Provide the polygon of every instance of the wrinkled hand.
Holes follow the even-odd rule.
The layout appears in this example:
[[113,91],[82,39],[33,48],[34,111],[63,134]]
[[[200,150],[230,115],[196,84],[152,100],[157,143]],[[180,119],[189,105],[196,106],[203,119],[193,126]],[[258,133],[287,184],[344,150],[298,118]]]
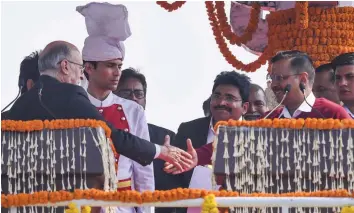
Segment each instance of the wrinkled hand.
[[167,173],[175,174],[179,174],[190,170],[197,166],[198,160],[197,152],[196,151],[193,147],[192,143],[190,139],[187,139],[187,151],[192,157],[192,163],[188,165],[190,166],[184,168],[184,170],[179,169],[179,168],[172,164],[168,162],[165,163],[164,171]]
[[193,164],[192,157],[191,155],[183,150],[176,147],[170,145],[170,138],[167,134],[165,137],[165,141],[163,146],[161,146],[161,152],[158,158],[165,161],[169,163],[178,169],[178,170],[183,171],[188,168]]

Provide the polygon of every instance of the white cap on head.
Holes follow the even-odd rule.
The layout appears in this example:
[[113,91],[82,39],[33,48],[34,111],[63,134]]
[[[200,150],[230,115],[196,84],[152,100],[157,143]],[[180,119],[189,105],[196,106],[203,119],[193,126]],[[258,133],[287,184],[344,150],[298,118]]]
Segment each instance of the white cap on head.
[[86,28],[89,35],[85,40],[84,47],[82,53],[84,61],[105,61],[115,59],[123,59],[125,55],[125,50],[123,42],[131,35],[130,27],[128,21],[128,13],[127,8],[123,5],[115,5],[107,3],[99,3],[93,2],[83,6],[79,6],[75,9],[85,17]]

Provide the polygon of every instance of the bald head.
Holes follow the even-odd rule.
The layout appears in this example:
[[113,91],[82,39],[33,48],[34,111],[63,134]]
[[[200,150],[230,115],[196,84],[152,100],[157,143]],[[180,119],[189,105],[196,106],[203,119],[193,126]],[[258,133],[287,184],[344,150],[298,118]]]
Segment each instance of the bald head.
[[64,41],[55,41],[48,44],[43,50],[39,56],[38,64],[39,72],[43,74],[49,75],[58,79],[59,81],[69,83],[78,84],[82,78],[83,65],[82,57],[80,52],[76,46],[68,42]]
[[49,70],[53,70],[58,69],[59,63],[64,59],[70,58],[73,52],[77,52],[80,53],[77,47],[72,44],[68,42],[62,41],[54,41],[50,43],[43,49],[43,50],[39,56],[38,64],[39,72],[43,72]]

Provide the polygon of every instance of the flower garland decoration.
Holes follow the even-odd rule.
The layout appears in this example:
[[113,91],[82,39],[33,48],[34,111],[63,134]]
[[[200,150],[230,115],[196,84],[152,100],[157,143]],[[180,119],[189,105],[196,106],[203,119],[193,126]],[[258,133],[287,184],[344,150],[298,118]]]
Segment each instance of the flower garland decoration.
[[214,194],[210,194],[204,197],[204,201],[202,205],[202,208],[201,213],[218,213],[219,211],[217,207],[217,204],[215,200],[215,196]]
[[[68,206],[69,208],[70,209],[65,209],[65,213],[80,213],[80,212],[75,203],[71,202],[71,204],[70,202]],[[91,213],[91,207],[89,206],[83,206],[81,209],[81,213]]]
[[354,213],[354,206],[345,206],[347,207],[343,207],[341,211],[341,213]]
[[263,54],[256,60],[255,61],[248,64],[245,64],[237,59],[229,49],[226,42],[225,41],[216,16],[215,11],[214,3],[210,1],[206,1],[205,3],[207,10],[208,15],[215,39],[222,54],[228,63],[231,64],[234,68],[248,72],[253,72],[260,68],[262,65],[266,64],[267,59],[270,58],[269,53],[269,49],[268,47],[265,49]]
[[[48,120],[43,121],[39,120],[24,121],[4,120],[1,121],[1,130],[4,131],[30,132],[35,131],[40,131],[44,129],[56,130],[63,129],[67,129],[85,127],[95,128],[100,127],[104,129],[107,138],[111,138],[111,130],[104,121],[97,120],[91,119],[58,119],[50,121]],[[116,159],[115,167],[117,172],[118,167],[118,163],[119,155],[114,146],[112,140],[110,140],[110,146]]]
[[256,30],[258,26],[259,18],[261,10],[261,7],[259,3],[253,3],[250,15],[250,18],[246,28],[242,36],[239,36],[233,32],[229,23],[228,23],[226,14],[225,9],[225,2],[223,1],[216,1],[215,3],[216,13],[220,26],[220,28],[223,34],[223,36],[229,40],[230,44],[234,45],[235,44],[239,46],[251,40],[252,40],[252,35]]
[[[277,51],[289,49],[302,51],[308,53],[314,61],[314,66],[317,67],[323,64],[328,63],[335,57],[340,54],[354,51],[354,7],[332,7],[328,8],[318,7],[306,7],[306,3],[302,2],[296,2],[296,6],[295,8],[273,12],[267,16],[268,28],[268,46],[272,47],[271,51],[274,55]],[[301,14],[306,14],[303,16],[299,15]]]
[[266,193],[255,193],[249,194],[223,190],[219,191],[209,191],[202,189],[186,189],[178,188],[176,189],[161,191],[146,191],[142,193],[135,191],[128,190],[124,191],[106,191],[94,189],[89,189],[85,190],[75,189],[74,192],[64,191],[45,191],[35,192],[32,194],[27,194],[23,193],[17,194],[1,195],[1,206],[5,208],[14,207],[19,207],[43,204],[84,199],[89,199],[105,201],[110,201],[131,202],[140,204],[144,203],[159,202],[166,202],[187,199],[192,199],[203,198],[212,193],[216,197],[339,197],[354,198],[354,194],[344,189],[338,190],[329,190],[309,192],[295,192],[278,194]]
[[175,11],[176,10],[182,7],[186,2],[187,1],[176,1],[172,3],[168,3],[167,1],[157,1],[156,3],[163,8],[169,12]]
[[300,29],[304,29],[308,28],[309,20],[308,15],[309,17],[308,10],[308,1],[296,1],[295,5],[296,17],[296,24]]
[[220,121],[214,126],[215,132],[219,126],[228,126],[232,127],[237,126],[258,127],[265,128],[282,128],[299,129],[306,128],[311,129],[326,130],[337,129],[350,128],[354,128],[354,120],[350,119],[338,120],[340,119],[319,119],[313,118],[301,119],[303,118],[295,119],[280,119],[277,118],[273,119],[263,119],[251,121],[242,120],[242,121],[238,120]]

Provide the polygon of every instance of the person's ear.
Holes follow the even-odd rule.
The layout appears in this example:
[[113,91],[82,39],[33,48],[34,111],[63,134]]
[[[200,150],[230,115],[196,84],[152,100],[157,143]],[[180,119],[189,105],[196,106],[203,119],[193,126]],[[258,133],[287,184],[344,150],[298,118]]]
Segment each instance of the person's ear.
[[247,113],[249,106],[249,102],[244,102],[242,105],[243,110],[242,111],[242,115],[245,115]]
[[31,89],[34,85],[34,81],[32,79],[28,79],[26,83],[27,91]]
[[68,65],[69,67],[69,62],[65,59],[61,61],[59,65],[60,65],[60,73],[61,71],[64,75],[68,75],[69,73],[69,69]]

